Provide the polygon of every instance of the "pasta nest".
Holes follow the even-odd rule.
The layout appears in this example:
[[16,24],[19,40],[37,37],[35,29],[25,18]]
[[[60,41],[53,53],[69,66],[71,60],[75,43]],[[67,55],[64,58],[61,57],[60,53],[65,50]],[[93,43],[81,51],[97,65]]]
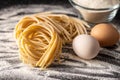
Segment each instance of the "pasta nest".
[[38,13],[40,14],[35,14],[23,17],[18,23],[15,28],[15,35],[16,41],[18,45],[20,54],[20,58],[24,63],[33,65],[34,66],[38,66],[41,68],[45,68],[49,66],[55,60],[57,60],[59,63],[60,57],[60,56],[62,49],[62,45],[67,43],[71,43],[74,37],[81,34],[87,34],[87,28],[91,27],[85,22],[76,18],[67,16],[68,15],[61,14],[43,13]]

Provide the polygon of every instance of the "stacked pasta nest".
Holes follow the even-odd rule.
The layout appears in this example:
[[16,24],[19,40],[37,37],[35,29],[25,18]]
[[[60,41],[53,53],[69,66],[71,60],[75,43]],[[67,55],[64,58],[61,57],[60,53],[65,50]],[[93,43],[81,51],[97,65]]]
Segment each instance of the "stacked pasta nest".
[[38,66],[41,68],[45,68],[49,66],[54,60],[57,60],[59,63],[60,57],[60,55],[62,50],[62,46],[67,43],[71,43],[74,37],[81,34],[87,34],[87,28],[89,28],[89,25],[85,22],[76,18],[67,16],[68,15],[62,14],[44,13],[38,13],[40,14],[35,14],[23,17],[18,23],[15,28],[15,36],[19,49],[20,54],[20,58],[22,61],[22,62],[33,65],[34,66]]

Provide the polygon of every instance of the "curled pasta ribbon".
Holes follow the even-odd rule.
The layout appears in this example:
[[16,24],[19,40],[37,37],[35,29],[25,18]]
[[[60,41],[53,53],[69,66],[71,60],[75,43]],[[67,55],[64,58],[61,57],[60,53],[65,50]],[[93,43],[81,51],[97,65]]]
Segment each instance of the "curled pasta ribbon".
[[19,21],[15,28],[15,38],[16,38],[19,49],[20,55],[20,59],[25,63],[30,64],[34,66],[38,66],[42,68],[45,68],[49,66],[55,60],[59,61],[61,50],[62,52],[62,44],[69,43],[71,43],[74,37],[81,34],[87,34],[87,28],[90,27],[87,23],[83,21],[76,18],[70,17],[66,15],[62,14],[43,13],[38,13],[40,14],[35,14],[28,16],[26,16]]
[[25,17],[21,19],[18,23],[15,28],[15,38],[17,39],[20,35],[29,25],[39,23],[39,21],[36,17],[32,16],[25,16]]
[[47,25],[44,26],[43,24],[35,24],[31,25],[25,29],[19,37],[18,40],[19,47],[20,53],[20,58],[24,63],[31,64],[34,66],[40,66],[41,68],[45,68],[51,64],[55,58],[59,56],[61,52],[62,45],[61,38],[59,36],[54,30],[51,26]]
[[72,42],[73,38],[78,35],[83,34],[87,34],[87,29],[85,29],[91,27],[85,22],[76,18],[70,17],[66,15],[62,14],[52,14],[48,13],[46,14],[37,14],[33,16],[37,17],[40,21],[41,19],[41,22],[47,23],[53,27],[63,40],[61,41],[64,43],[68,43]]

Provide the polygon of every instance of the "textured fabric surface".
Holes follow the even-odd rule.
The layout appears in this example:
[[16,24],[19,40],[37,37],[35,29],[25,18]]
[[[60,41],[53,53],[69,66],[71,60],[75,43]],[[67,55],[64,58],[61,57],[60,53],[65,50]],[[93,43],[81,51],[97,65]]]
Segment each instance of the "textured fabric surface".
[[[13,34],[13,29],[14,31],[15,26],[20,19],[25,15],[41,12],[45,11],[49,11],[60,12],[69,14],[74,15],[76,14],[73,9],[74,8],[67,8],[60,6],[41,5],[43,4],[39,5],[31,5],[13,6],[8,8],[2,9],[1,8],[0,15],[0,80],[120,80],[120,46],[119,48],[120,43],[117,44],[110,48],[102,48],[97,57],[92,60],[84,60],[77,57],[73,51],[71,45],[67,45],[63,47],[62,55],[61,60],[62,60],[60,64],[53,64],[48,68],[47,69],[42,71],[38,68],[32,67],[22,63],[19,59],[19,55],[18,48],[15,41]],[[113,22],[117,27],[119,30],[120,26],[120,20],[114,20]]]

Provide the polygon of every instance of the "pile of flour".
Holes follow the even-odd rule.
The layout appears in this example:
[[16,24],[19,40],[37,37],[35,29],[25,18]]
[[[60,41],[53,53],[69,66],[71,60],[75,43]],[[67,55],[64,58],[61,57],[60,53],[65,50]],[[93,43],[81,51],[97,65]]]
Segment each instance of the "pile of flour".
[[[82,20],[83,19],[86,21],[93,23],[109,22],[114,18],[117,12],[120,2],[120,0],[73,0],[75,2],[73,3],[79,4],[77,5],[74,5],[74,6],[80,13],[80,19],[82,16]],[[83,7],[89,8],[100,9],[107,8],[109,9],[104,10],[95,10],[83,9],[85,8],[81,8]],[[115,9],[112,9],[113,7]],[[112,8],[110,9],[108,8]],[[79,5],[81,5],[79,6],[78,5]],[[83,6],[81,7],[80,6]]]
[[97,8],[95,9],[102,8],[108,8],[120,3],[120,0],[73,0],[74,2],[82,6],[90,8]]

